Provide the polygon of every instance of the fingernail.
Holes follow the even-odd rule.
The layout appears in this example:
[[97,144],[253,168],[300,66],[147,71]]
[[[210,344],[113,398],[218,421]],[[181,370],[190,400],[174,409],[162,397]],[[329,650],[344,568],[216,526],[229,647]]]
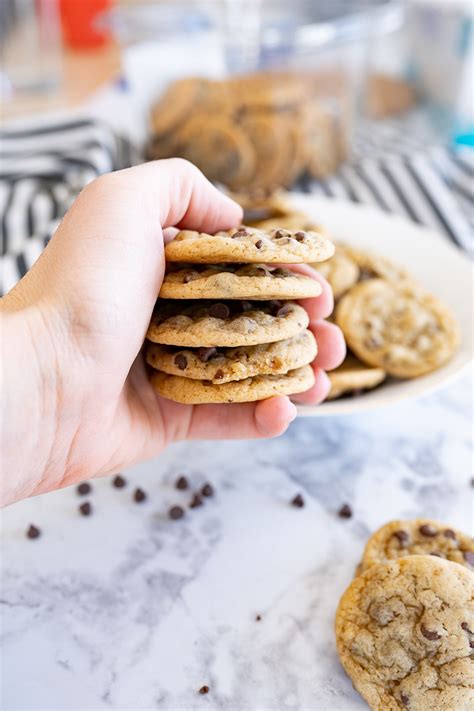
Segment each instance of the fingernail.
[[289,421],[292,422],[297,416],[297,408],[295,404],[293,402],[289,401],[289,408],[288,412],[289,416]]

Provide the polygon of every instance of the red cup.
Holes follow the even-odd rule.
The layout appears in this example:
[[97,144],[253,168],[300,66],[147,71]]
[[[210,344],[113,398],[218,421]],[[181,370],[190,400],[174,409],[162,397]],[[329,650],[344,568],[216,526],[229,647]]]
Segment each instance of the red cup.
[[106,44],[110,39],[110,31],[98,29],[95,25],[98,16],[111,7],[113,0],[59,0],[61,22],[63,37],[66,45],[72,48],[78,49],[97,48]]

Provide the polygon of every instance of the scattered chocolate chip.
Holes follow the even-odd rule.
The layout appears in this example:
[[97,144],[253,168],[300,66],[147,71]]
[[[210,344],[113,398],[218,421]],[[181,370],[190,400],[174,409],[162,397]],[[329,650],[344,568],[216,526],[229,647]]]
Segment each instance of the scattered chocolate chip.
[[184,490],[188,489],[189,485],[187,478],[184,476],[180,476],[177,480],[175,484],[176,489],[180,490]]
[[280,239],[285,237],[287,236],[285,232],[283,230],[279,229],[277,229],[274,234],[274,236],[276,239]]
[[446,529],[442,532],[444,536],[453,540],[456,540],[456,532],[451,529]]
[[188,363],[187,359],[185,355],[181,353],[179,353],[175,356],[174,361],[175,365],[181,370],[185,370],[187,367]]
[[226,304],[222,303],[216,303],[211,306],[209,310],[209,315],[214,318],[225,319],[229,318],[230,314],[229,308]]
[[189,505],[189,508],[195,508],[199,507],[203,505],[203,500],[199,493],[195,493],[193,496]]
[[280,307],[276,313],[276,316],[280,318],[285,316],[289,314],[292,310],[292,308],[290,304],[286,304],[281,307]]
[[215,373],[214,376],[214,380],[219,380],[223,378],[225,374],[223,370],[222,369],[218,369]]
[[436,537],[438,534],[438,530],[433,526],[429,524],[424,524],[419,527],[419,531],[423,536],[428,537]]
[[353,514],[352,508],[347,504],[343,504],[345,505],[342,505],[338,512],[338,516],[342,518],[351,518]]
[[258,621],[262,621],[260,620],[262,619],[260,614],[257,614],[255,618],[257,622]]
[[472,634],[474,633],[470,630],[469,625],[467,622],[462,622],[461,624],[461,628],[465,631],[470,634]]
[[217,353],[217,348],[213,347],[199,347],[197,351],[198,358],[203,362],[206,362]]
[[263,241],[264,240],[260,239],[255,242],[255,247],[260,250],[263,245]]
[[35,539],[41,536],[41,530],[37,527],[34,525],[30,525],[27,530],[26,533],[27,538],[31,539]]
[[180,519],[185,515],[185,511],[184,510],[181,506],[175,505],[176,506],[172,506],[169,510],[169,517],[174,520],[176,520]]
[[140,503],[146,500],[147,496],[145,492],[140,488],[136,488],[133,495],[133,498],[136,503]]
[[474,566],[474,552],[468,551],[463,551],[463,557],[464,559],[469,565]]
[[436,641],[440,639],[441,637],[437,632],[433,630],[429,630],[424,624],[421,624],[420,630],[423,636],[430,641]]
[[214,494],[214,490],[211,484],[209,483],[205,483],[201,489],[201,494],[206,497],[212,497]]
[[297,241],[302,242],[306,239],[306,233],[302,231],[299,231],[294,234],[294,237]]
[[90,516],[92,513],[92,506],[90,502],[85,502],[79,506],[79,511],[81,515],[86,516]]
[[199,693],[203,695],[207,694],[209,692],[209,688],[207,685],[203,685],[199,690]]
[[402,693],[401,692],[400,699],[404,706],[408,706],[409,702],[409,698],[406,694]]
[[91,490],[91,486],[88,482],[84,482],[77,486],[77,494],[81,496],[83,496],[89,494]]
[[393,537],[397,538],[398,542],[399,540],[400,547],[404,548],[408,545],[410,538],[410,537],[407,531],[403,530],[398,530],[393,533]]
[[112,485],[116,488],[124,488],[126,485],[126,479],[120,475],[118,475],[114,477],[112,481]]
[[305,502],[301,494],[297,494],[290,502],[292,506],[299,508],[303,508],[305,504]]
[[192,271],[187,271],[183,276],[183,280],[182,278],[183,283],[187,283],[193,280],[196,274],[196,272]]
[[244,237],[249,235],[249,232],[245,229],[241,228],[231,235],[232,239],[238,238],[240,237]]

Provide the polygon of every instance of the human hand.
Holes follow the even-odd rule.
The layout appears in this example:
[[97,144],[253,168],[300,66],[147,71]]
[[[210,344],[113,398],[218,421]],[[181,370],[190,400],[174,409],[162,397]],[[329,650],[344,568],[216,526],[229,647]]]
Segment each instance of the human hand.
[[[8,463],[5,472],[15,472],[14,480],[5,477],[2,487],[3,503],[71,484],[88,477],[116,472],[138,461],[157,455],[170,442],[185,439],[217,439],[271,437],[283,432],[296,414],[295,407],[285,395],[249,404],[187,406],[156,396],[148,381],[140,351],[164,273],[163,230],[172,226],[211,232],[236,226],[242,219],[241,208],[213,187],[193,165],[177,158],[148,164],[99,177],[80,194],[37,263],[3,300],[4,358],[4,442]],[[308,267],[299,265],[296,270],[313,275],[324,287],[320,297],[302,302],[309,312],[312,329],[318,341],[318,354],[314,363],[315,383],[311,390],[294,398],[300,402],[318,403],[327,395],[329,384],[324,370],[336,367],[345,355],[344,341],[338,327],[322,320],[330,314],[333,306],[332,294],[325,280]]]

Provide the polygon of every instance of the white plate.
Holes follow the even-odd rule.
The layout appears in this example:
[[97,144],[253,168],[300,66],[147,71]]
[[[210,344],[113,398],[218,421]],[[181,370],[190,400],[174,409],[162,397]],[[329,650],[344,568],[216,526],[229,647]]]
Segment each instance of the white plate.
[[472,294],[474,274],[470,260],[446,238],[431,230],[373,208],[352,203],[301,194],[292,194],[293,201],[296,208],[304,211],[327,229],[335,239],[385,255],[411,272],[425,288],[433,293],[452,310],[460,325],[461,335],[460,348],[449,363],[438,370],[419,378],[403,381],[389,380],[376,389],[367,392],[357,397],[326,402],[318,406],[298,406],[299,414],[303,416],[319,416],[349,414],[385,406],[401,400],[422,396],[444,386],[465,369],[473,359],[473,317]]

